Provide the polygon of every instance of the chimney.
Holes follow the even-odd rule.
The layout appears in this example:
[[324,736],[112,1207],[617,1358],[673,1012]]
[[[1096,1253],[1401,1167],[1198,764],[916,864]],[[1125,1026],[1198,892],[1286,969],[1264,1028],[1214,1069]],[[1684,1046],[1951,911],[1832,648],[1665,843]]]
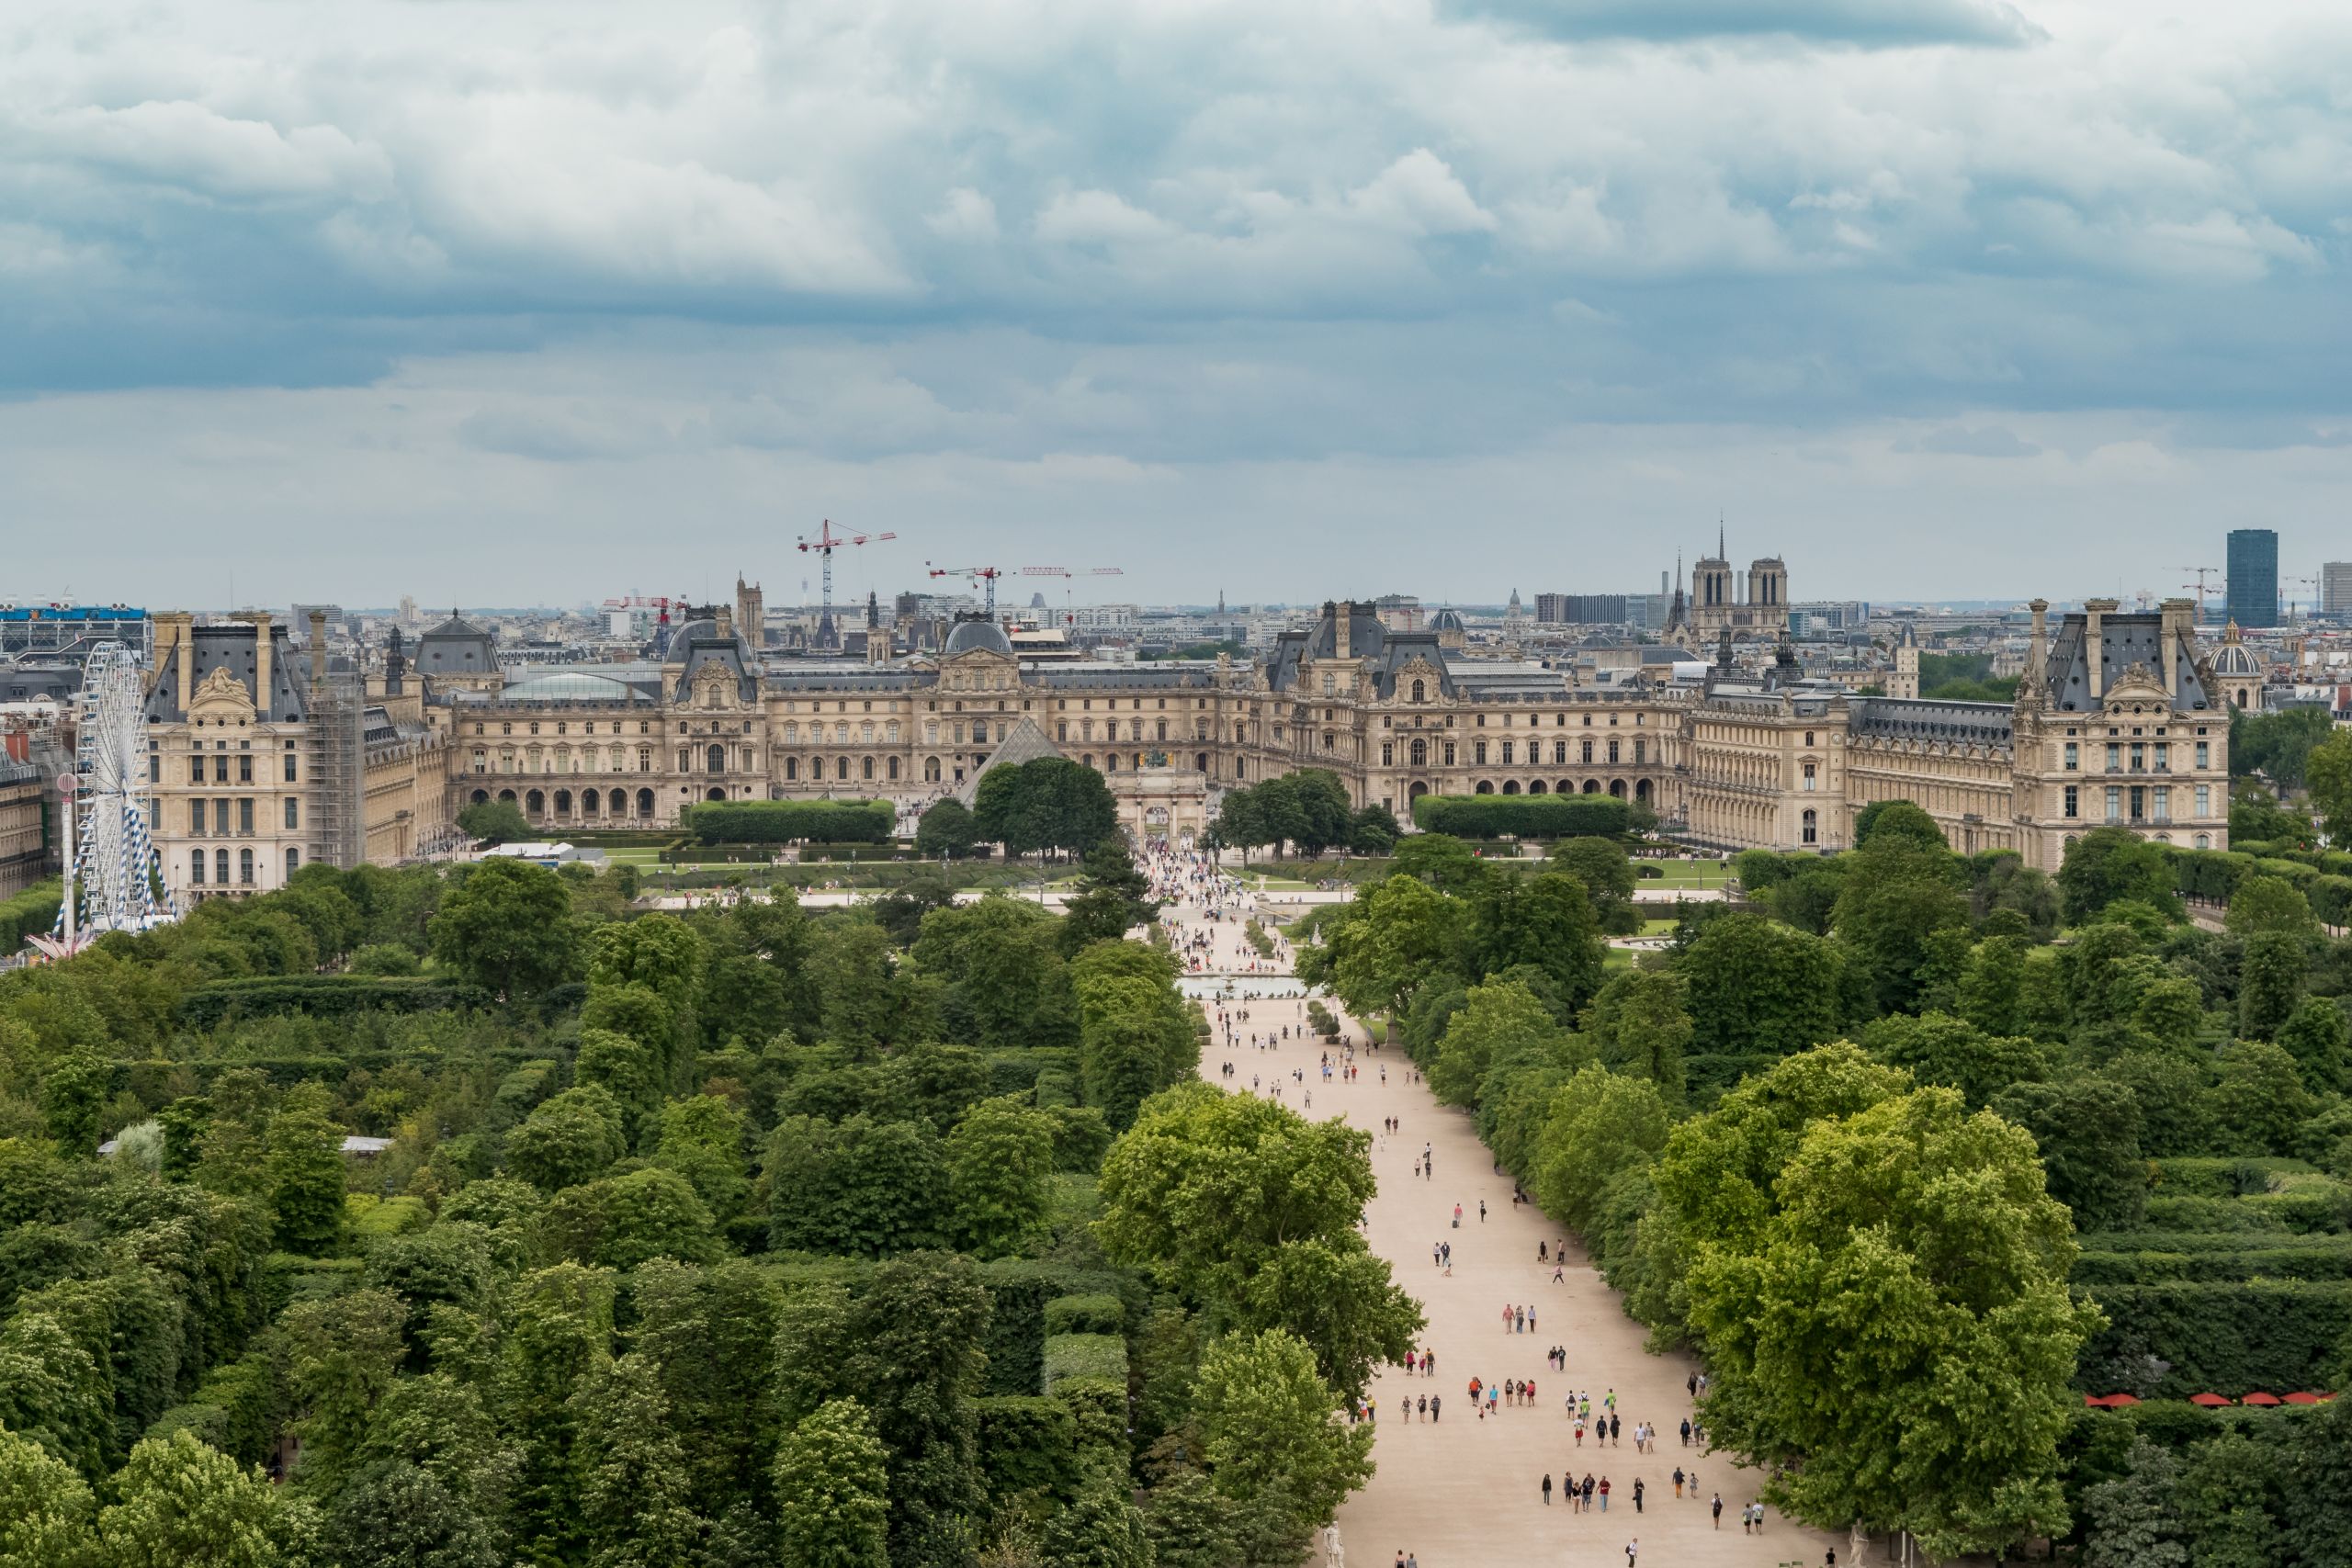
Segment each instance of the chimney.
[[313,609],[309,614],[309,635],[311,650],[311,683],[313,694],[323,694],[327,680],[327,649],[324,611]]
[[733,617],[731,610],[723,604],[717,607],[716,615],[717,635],[722,639],[729,638],[733,634]]
[[2119,609],[2119,601],[2112,599],[2085,600],[2086,622],[2086,658],[2090,697],[2095,701],[2103,700],[2104,680],[2103,616]]
[[160,636],[156,649],[158,684],[163,677],[165,660],[170,660],[175,685],[178,713],[184,717],[192,694],[192,614],[186,612],[169,612],[155,616]]
[[[255,641],[254,659],[254,703],[257,716],[266,721],[270,717],[273,670],[273,615],[266,611],[237,613],[233,619],[253,628]],[[314,643],[318,634],[314,631]]]
[[2178,666],[2181,644],[2191,634],[2193,611],[2192,602],[2184,598],[2170,598],[2163,602],[2161,616],[2161,664],[2164,685],[2168,695],[2178,695]]
[[1343,662],[1351,659],[1351,633],[1353,602],[1342,601],[1335,606],[1336,658]]
[[2029,669],[2027,672],[2030,682],[2039,684],[2046,683],[2048,658],[2047,626],[2048,601],[2037,597],[2029,604],[2032,618]]

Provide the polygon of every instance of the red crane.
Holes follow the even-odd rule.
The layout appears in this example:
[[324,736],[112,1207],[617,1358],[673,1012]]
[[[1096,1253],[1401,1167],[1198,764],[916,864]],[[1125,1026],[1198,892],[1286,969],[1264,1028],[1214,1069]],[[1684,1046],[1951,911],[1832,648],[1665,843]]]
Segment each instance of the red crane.
[[1006,573],[1004,569],[990,567],[978,567],[957,569],[940,569],[927,561],[928,575],[934,579],[944,577],[961,577],[984,584],[986,612],[992,621],[994,615],[995,581]]
[[843,546],[856,547],[871,541],[876,542],[896,539],[895,531],[872,534],[835,534],[829,519],[821,521],[819,535],[814,537],[800,536],[796,547],[799,551],[819,553],[821,560],[822,593],[819,631],[820,646],[833,646],[838,639],[831,615],[832,596],[832,557],[835,549]]

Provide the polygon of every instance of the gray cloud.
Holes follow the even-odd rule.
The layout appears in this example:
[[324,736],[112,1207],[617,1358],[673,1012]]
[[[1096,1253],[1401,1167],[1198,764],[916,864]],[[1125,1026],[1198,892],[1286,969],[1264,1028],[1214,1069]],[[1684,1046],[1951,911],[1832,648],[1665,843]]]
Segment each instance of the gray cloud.
[[[571,0],[361,0],[298,17],[274,0],[35,0],[0,50],[0,450],[23,454],[62,403],[120,417],[118,450],[76,425],[115,516],[172,516],[187,500],[162,481],[194,466],[268,518],[271,486],[372,513],[380,493],[520,527],[533,502],[588,518],[635,494],[664,506],[755,472],[890,509],[978,514],[953,484],[995,483],[1050,508],[1222,506],[1261,537],[1317,524],[1317,481],[1376,522],[1383,482],[1425,504],[1545,526],[1526,495],[1555,483],[1635,523],[1754,495],[1800,518],[1813,508],[1771,477],[1886,472],[2029,516],[2025,487],[2154,465],[2183,497],[2222,474],[2292,509],[2345,441],[2352,111],[2335,78],[2352,50],[2352,17],[2313,3],[1933,0],[1669,0],[1374,6],[1315,0],[1117,8],[1064,0],[822,0],[747,8],[732,0],[583,9]],[[0,478],[8,513],[87,527],[91,503],[43,460]],[[1579,489],[1597,430],[1626,462],[1610,487]],[[1079,514],[1005,507],[1046,537]],[[447,498],[429,461],[470,478]]]

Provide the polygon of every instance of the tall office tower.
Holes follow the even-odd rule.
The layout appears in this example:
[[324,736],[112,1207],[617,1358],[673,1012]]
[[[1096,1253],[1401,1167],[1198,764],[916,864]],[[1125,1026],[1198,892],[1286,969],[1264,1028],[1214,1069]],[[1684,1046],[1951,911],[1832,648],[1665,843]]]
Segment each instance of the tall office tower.
[[2278,536],[2274,529],[2232,529],[2227,537],[2227,603],[2229,618],[2245,629],[2270,627],[2279,625],[2278,585]]
[[2321,609],[2325,615],[2352,615],[2352,562],[2325,562],[2321,569]]

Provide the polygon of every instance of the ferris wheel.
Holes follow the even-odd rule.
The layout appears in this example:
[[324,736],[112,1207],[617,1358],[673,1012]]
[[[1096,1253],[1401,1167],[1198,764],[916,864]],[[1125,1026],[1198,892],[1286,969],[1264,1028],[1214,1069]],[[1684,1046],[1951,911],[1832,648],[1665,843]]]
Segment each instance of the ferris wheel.
[[86,659],[78,717],[76,769],[57,781],[68,803],[67,871],[58,920],[50,937],[33,941],[51,956],[64,956],[107,931],[142,931],[175,919],[177,912],[155,874],[156,857],[151,840],[142,674],[138,659],[125,644],[100,643]]

